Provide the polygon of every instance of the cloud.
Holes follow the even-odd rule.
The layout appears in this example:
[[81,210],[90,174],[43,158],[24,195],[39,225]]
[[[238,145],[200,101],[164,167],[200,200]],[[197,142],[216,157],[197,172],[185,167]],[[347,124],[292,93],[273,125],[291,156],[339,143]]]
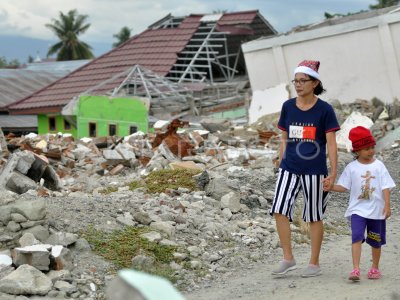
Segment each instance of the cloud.
[[307,24],[322,20],[326,11],[334,13],[344,13],[358,11],[362,9],[367,9],[373,0],[342,0],[330,1],[310,0],[306,1],[292,0],[271,0],[267,1],[261,0],[184,0],[98,0],[7,0],[1,0],[2,6],[0,13],[0,33],[10,35],[17,35],[45,39],[55,39],[55,35],[44,25],[51,22],[53,18],[57,19],[61,10],[64,14],[75,8],[80,14],[88,15],[88,22],[92,25],[81,38],[86,42],[105,42],[110,43],[114,42],[113,35],[125,26],[132,29],[133,34],[141,33],[149,25],[160,19],[169,13],[178,16],[187,15],[191,13],[211,13],[216,10],[223,10],[234,11],[258,9],[268,22],[279,31],[286,31],[294,26]]

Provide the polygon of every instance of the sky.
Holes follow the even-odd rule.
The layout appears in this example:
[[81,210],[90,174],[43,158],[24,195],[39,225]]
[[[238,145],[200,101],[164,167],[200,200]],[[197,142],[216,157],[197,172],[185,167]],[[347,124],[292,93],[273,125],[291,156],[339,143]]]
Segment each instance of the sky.
[[112,36],[119,32],[122,27],[126,26],[131,29],[132,34],[137,34],[148,28],[146,27],[170,13],[175,16],[182,16],[194,13],[202,14],[225,9],[229,12],[251,10],[257,9],[264,17],[279,33],[288,31],[295,26],[308,24],[324,20],[324,12],[346,14],[368,9],[370,4],[376,4],[378,0],[338,0],[334,1],[324,0],[0,0],[0,56],[2,56],[6,45],[1,43],[1,36],[8,36],[57,41],[56,36],[44,25],[58,18],[60,11],[67,15],[69,10],[76,9],[79,14],[88,15],[88,21],[91,25],[85,34],[81,35],[80,39],[88,43],[106,43],[110,45],[117,40]]

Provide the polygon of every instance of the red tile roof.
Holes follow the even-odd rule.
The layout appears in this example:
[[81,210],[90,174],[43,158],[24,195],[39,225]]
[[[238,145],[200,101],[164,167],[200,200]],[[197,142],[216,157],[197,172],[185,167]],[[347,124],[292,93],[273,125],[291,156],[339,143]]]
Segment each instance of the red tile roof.
[[[162,76],[167,75],[171,68],[176,62],[178,53],[183,50],[199,27],[201,19],[204,15],[190,15],[184,19],[178,27],[174,28],[150,28],[138,35],[133,37],[122,45],[101,56],[43,89],[9,106],[10,113],[14,114],[40,111],[44,113],[59,110],[65,105],[74,97],[103,82],[131,68],[137,64]],[[224,14],[218,22],[218,25],[247,24],[251,23],[258,14],[258,10],[245,12],[229,13]],[[119,82],[112,82],[103,86],[104,91],[109,91],[120,84],[123,79],[119,78]]]
[[218,25],[224,25],[243,24],[251,24],[256,16],[257,16],[258,11],[257,10],[253,10],[253,11],[240,12],[228,13],[224,14],[218,21]]

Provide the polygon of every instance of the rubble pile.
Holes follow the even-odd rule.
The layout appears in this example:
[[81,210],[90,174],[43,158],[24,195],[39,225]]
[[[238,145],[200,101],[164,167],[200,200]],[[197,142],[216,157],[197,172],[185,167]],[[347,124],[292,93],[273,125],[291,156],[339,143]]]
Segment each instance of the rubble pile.
[[[110,264],[93,254],[87,241],[79,237],[82,228],[90,226],[109,232],[126,226],[147,227],[151,230],[146,239],[165,245],[176,245],[186,250],[174,254],[175,261],[171,263],[177,278],[176,286],[183,290],[190,290],[217,279],[221,273],[235,272],[253,263],[267,260],[278,251],[279,243],[274,224],[268,213],[273,197],[275,184],[274,161],[279,143],[279,132],[276,128],[276,115],[264,117],[250,126],[235,127],[207,120],[201,130],[181,129],[189,124],[179,120],[163,123],[151,134],[138,133],[122,138],[75,139],[61,135],[5,137],[8,153],[3,153],[0,169],[0,299],[11,299],[15,295],[27,300],[33,295],[56,298],[105,299],[107,283],[116,276],[109,272]],[[176,168],[198,169],[200,174],[195,176],[200,190],[180,188],[150,195],[142,188],[130,190],[128,182],[148,175],[151,171]],[[400,156],[399,135],[393,134],[400,130],[399,116],[393,118],[393,108],[391,117],[380,114],[374,121],[375,133],[381,133],[386,149],[379,153],[383,160],[398,160]],[[339,195],[329,205],[326,226],[339,230],[344,226],[342,218],[347,201],[346,195]],[[355,111],[371,118],[377,108],[364,100],[347,105],[334,104],[341,123]],[[292,226],[294,247],[307,247],[308,239],[301,222],[294,222]],[[353,159],[350,153],[342,150],[339,155],[342,166]],[[132,268],[146,260],[139,255],[132,258]],[[113,187],[112,193],[101,193],[106,187]],[[394,178],[398,178],[399,170],[392,170]],[[335,232],[325,237],[335,239]],[[391,168],[400,165],[393,162]]]

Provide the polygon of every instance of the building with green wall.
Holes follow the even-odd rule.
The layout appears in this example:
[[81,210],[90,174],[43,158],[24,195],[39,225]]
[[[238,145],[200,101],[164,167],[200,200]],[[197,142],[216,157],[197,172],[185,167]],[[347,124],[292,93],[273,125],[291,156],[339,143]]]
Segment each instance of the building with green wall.
[[41,134],[62,132],[63,133],[70,133],[75,137],[79,138],[83,137],[120,136],[124,136],[129,135],[137,131],[148,132],[148,110],[149,105],[146,99],[135,97],[114,97],[86,95],[80,97],[72,102],[68,110],[63,110],[62,114],[38,114],[38,133]]

